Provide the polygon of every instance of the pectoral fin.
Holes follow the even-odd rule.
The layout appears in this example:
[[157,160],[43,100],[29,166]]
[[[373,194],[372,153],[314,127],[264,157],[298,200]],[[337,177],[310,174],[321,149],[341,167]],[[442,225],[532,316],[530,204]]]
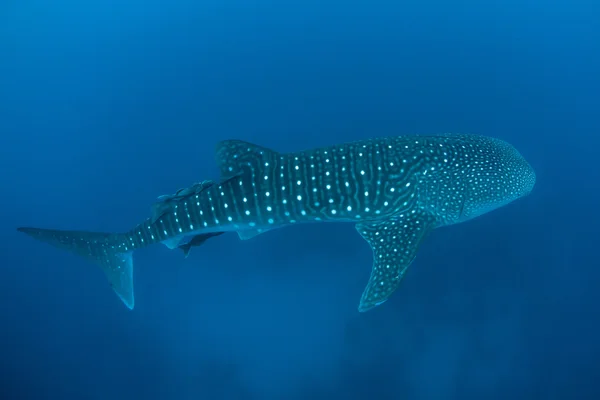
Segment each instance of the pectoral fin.
[[360,223],[355,226],[361,236],[371,245],[374,259],[370,279],[362,295],[358,309],[362,313],[386,301],[397,288],[408,267],[413,261],[421,243],[434,225],[434,219],[426,215],[412,212],[407,214],[401,214],[386,220],[368,223]]

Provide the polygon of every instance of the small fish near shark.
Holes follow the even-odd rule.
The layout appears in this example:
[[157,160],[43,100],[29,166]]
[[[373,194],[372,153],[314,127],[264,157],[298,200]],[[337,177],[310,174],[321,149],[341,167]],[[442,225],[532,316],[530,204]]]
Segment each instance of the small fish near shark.
[[218,182],[204,181],[158,199],[150,217],[126,233],[102,233],[21,227],[17,229],[34,238],[87,258],[100,266],[114,291],[128,308],[134,309],[133,270],[132,254],[136,250],[157,243],[181,249],[185,254],[211,237],[235,230],[243,241],[273,229],[306,222],[351,222],[373,251],[373,262],[370,277],[359,303],[358,310],[364,312],[385,302],[396,289],[416,255],[420,245],[433,229],[466,221],[491,211],[529,194],[534,188],[537,176],[531,166],[513,146],[499,139],[469,134],[438,134],[434,135],[411,135],[365,140],[292,153],[282,153],[244,141],[230,140],[217,143],[216,154],[221,176]]

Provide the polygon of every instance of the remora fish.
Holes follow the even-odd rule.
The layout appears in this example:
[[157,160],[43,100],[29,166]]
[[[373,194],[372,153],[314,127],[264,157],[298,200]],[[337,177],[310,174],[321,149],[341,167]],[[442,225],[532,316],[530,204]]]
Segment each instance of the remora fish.
[[458,134],[404,136],[367,140],[294,153],[283,154],[246,142],[233,140],[220,142],[216,150],[221,176],[219,183],[205,182],[180,191],[176,195],[163,197],[166,201],[154,210],[153,215],[127,233],[100,233],[52,230],[25,227],[17,229],[39,240],[88,258],[100,265],[115,292],[130,310],[134,307],[132,252],[158,242],[172,248],[199,243],[218,232],[237,231],[241,239],[249,239],[263,232],[296,223],[311,222],[352,222],[373,250],[373,264],[370,278],[360,300],[359,311],[366,311],[386,301],[397,287],[427,234],[435,228],[463,222],[500,207],[530,193],[534,187],[536,176],[532,168],[514,147],[501,140],[475,135]]

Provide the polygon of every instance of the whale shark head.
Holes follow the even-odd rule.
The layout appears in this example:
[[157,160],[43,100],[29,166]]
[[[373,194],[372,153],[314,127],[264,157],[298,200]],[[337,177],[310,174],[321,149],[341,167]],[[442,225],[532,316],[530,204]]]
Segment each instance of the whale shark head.
[[506,142],[498,139],[484,137],[480,137],[471,153],[472,157],[467,162],[469,166],[468,172],[465,178],[465,201],[462,212],[461,221],[471,219],[512,202],[531,193],[536,183],[536,174],[532,167],[525,159],[513,146]]

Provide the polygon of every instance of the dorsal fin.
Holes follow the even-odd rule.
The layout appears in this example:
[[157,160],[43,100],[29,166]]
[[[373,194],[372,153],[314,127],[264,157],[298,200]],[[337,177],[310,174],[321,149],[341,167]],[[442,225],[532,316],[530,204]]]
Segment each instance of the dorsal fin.
[[274,162],[278,159],[279,153],[273,150],[240,140],[226,140],[218,143],[216,147],[216,153],[217,163],[220,169],[222,179],[224,180],[241,173],[245,166],[261,163],[260,166],[262,167],[270,165],[264,163]]
[[196,183],[189,187],[180,189],[174,194],[170,195],[162,195],[157,198],[157,202],[152,205],[151,223],[154,223],[161,217],[172,210],[174,204],[183,199],[189,196],[196,195],[214,184],[213,180],[206,180]]

